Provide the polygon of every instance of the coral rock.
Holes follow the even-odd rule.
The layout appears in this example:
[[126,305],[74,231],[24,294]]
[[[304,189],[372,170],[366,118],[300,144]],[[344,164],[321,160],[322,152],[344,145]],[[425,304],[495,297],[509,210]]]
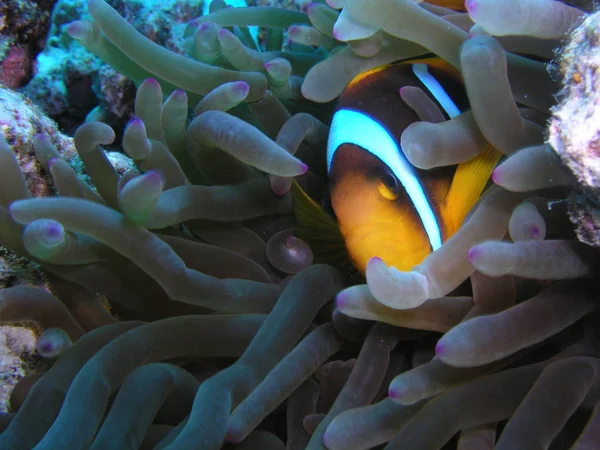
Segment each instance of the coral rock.
[[600,13],[595,13],[586,18],[584,22],[572,32],[570,39],[561,54],[561,68],[564,79],[564,87],[559,96],[560,102],[553,110],[553,115],[549,128],[549,142],[565,165],[575,178],[575,187],[570,200],[570,217],[575,226],[578,238],[583,242],[600,248],[600,57]]
[[36,56],[44,47],[48,30],[50,26],[51,12],[57,0],[7,0],[0,2],[0,83],[12,88],[22,87],[28,82],[33,73],[33,66]]

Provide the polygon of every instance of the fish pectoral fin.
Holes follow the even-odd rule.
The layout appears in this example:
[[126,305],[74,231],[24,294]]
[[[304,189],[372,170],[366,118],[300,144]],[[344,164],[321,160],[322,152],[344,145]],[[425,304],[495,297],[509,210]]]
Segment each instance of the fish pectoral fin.
[[333,265],[348,274],[355,270],[348,255],[344,239],[336,221],[299,186],[294,180],[291,188],[293,203],[293,208],[298,236],[306,242],[311,248],[315,258],[315,262]]
[[503,155],[488,143],[481,153],[472,159],[458,165],[444,203],[444,219],[451,228],[450,235],[457,231],[467,215],[479,198],[491,176],[492,172]]

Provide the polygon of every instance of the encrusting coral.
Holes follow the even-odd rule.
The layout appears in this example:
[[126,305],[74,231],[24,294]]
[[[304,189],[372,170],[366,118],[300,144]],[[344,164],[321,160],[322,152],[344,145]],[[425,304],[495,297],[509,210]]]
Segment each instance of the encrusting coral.
[[[597,250],[575,239],[564,207],[574,181],[545,140],[545,128],[558,84],[547,69],[553,49],[583,18],[583,11],[554,0],[468,0],[465,13],[425,2],[340,0],[312,4],[305,13],[269,7],[221,8],[191,23],[187,31],[190,58],[175,54],[142,36],[103,0],[88,1],[92,22],[75,22],[68,27],[71,36],[138,85],[135,115],[123,133],[122,149],[136,164],[126,173],[117,172],[102,148],[115,140],[115,131],[99,121],[80,126],[73,141],[94,187],[83,182],[46,139],[35,140],[41,166],[47,167],[59,196],[31,196],[9,139],[0,139],[0,243],[39,264],[48,274],[54,295],[31,289],[19,317],[36,320],[27,304],[45,308],[40,353],[57,358],[52,368],[38,380],[24,379],[15,394],[14,413],[0,415],[0,449],[166,448],[171,449],[366,449],[385,445],[385,449],[584,449],[600,447],[600,381]],[[400,272],[377,258],[370,259],[363,282],[350,287],[340,269],[321,263],[318,255],[294,234],[292,179],[317,200],[325,193],[325,150],[332,103],[356,74],[385,64],[433,52],[461,71],[471,109],[445,122],[417,90],[399,94],[432,121],[412,124],[402,136],[402,147],[411,163],[426,169],[461,163],[476,156],[485,140],[504,154],[486,191],[458,232],[410,272]],[[266,51],[259,51],[246,27],[268,27]],[[108,314],[92,293],[104,294],[120,319]],[[292,42],[285,51],[280,47],[285,29]],[[20,292],[4,290],[18,300]]]
[[[561,53],[561,69],[564,74],[565,86],[559,95],[560,101],[553,111],[553,116],[549,128],[549,142],[559,155],[565,166],[569,168],[575,179],[575,188],[570,198],[569,206],[571,219],[576,226],[577,235],[580,240],[596,247],[600,247],[600,215],[598,201],[598,182],[600,175],[598,152],[599,129],[594,125],[598,99],[598,81],[595,76],[598,69],[595,55],[599,44],[597,31],[599,26],[597,15],[590,15],[573,34],[568,44]],[[584,117],[586,120],[576,121],[568,120],[573,117]]]

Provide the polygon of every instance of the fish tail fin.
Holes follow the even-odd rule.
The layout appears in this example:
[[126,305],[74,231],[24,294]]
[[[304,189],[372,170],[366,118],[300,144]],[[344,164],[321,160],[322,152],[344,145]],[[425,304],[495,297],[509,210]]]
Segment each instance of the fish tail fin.
[[487,143],[485,147],[481,153],[472,159],[458,165],[455,173],[444,204],[444,209],[446,222],[451,228],[449,235],[456,232],[473,206],[475,205],[489,180],[493,171],[503,154],[494,148],[491,144]]

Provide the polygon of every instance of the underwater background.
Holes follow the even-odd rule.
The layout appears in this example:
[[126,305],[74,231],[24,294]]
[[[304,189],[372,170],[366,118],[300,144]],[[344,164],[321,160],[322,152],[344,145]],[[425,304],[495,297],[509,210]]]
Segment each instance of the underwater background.
[[522,0],[247,0],[2,0],[0,10],[0,449],[329,449],[600,450],[600,14],[594,1]]

